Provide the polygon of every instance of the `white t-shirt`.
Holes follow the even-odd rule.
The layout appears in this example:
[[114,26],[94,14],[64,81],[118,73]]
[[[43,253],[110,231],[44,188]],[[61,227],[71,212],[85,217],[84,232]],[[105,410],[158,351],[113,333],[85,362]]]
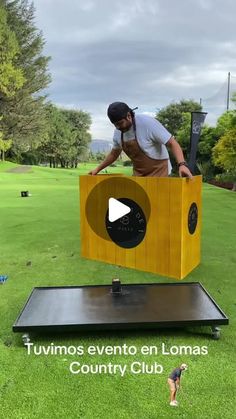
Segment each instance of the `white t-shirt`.
[[[140,114],[135,115],[136,131],[137,142],[144,153],[151,158],[156,159],[169,159],[169,155],[165,144],[169,141],[172,136],[166,128],[158,121],[152,117],[146,115]],[[122,149],[121,138],[121,131],[115,128],[113,139],[113,149]],[[127,132],[123,133],[123,142],[131,140],[135,138],[133,125]],[[168,163],[168,172],[171,173],[171,165],[169,160]]]

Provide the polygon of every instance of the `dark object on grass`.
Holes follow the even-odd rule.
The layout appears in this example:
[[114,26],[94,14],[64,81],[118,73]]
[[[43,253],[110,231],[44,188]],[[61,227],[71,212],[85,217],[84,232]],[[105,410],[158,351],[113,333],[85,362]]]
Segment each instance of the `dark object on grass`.
[[8,278],[8,275],[0,275],[0,284],[4,284]]
[[26,266],[31,266],[32,264],[32,262],[31,261],[27,261]]
[[29,197],[30,196],[29,191],[21,191],[21,197]]
[[112,282],[112,293],[120,294],[122,292],[121,283],[119,279],[113,279]]
[[4,345],[8,347],[12,346],[12,340],[8,339],[4,341]]
[[[111,293],[111,285],[48,287],[38,287],[34,288],[25,305],[13,326],[13,331],[28,333],[32,332],[45,333],[80,331],[136,329],[151,329],[196,326],[211,326],[214,339],[219,337],[218,325],[228,325],[228,319],[217,304],[199,282],[178,283],[122,284],[122,292],[118,294]],[[176,299],[179,300],[176,306]]]

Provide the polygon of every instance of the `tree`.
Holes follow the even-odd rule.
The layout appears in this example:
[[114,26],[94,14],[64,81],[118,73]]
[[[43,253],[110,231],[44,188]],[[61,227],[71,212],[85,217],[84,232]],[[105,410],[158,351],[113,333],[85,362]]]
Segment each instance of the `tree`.
[[214,177],[219,171],[212,158],[212,152],[214,147],[218,140],[218,138],[215,127],[208,126],[207,124],[202,127],[201,135],[199,140],[197,156],[197,166],[199,170],[203,177],[203,181],[208,181]]
[[13,60],[14,66],[22,72],[25,81],[12,97],[5,97],[0,103],[0,112],[3,116],[2,126],[4,133],[6,139],[13,138],[13,150],[14,154],[21,153],[22,150],[31,149],[37,146],[45,129],[45,101],[46,97],[45,94],[40,94],[41,90],[46,88],[50,81],[50,77],[47,67],[50,58],[42,55],[44,44],[42,33],[37,30],[34,23],[34,6],[26,0],[2,0],[6,14],[8,27],[14,34],[19,47],[18,51]]
[[91,118],[89,114],[81,111],[60,109],[51,104],[47,106],[47,129],[42,143],[38,150],[43,160],[50,162],[50,167],[57,167],[59,163],[61,167],[67,167],[76,168],[80,159],[82,160],[88,152],[88,146],[91,136],[88,130],[91,123]]
[[3,140],[3,135],[0,131],[0,160],[4,161],[5,160],[5,156],[6,150],[7,152],[10,148],[12,144],[12,140],[8,139],[10,140]]
[[70,135],[70,131],[65,118],[57,107],[51,104],[47,106],[47,128],[43,139],[38,149],[41,156],[44,161],[49,161],[51,167],[57,167],[61,157],[68,146],[67,140]]
[[233,181],[233,190],[236,190],[236,127],[234,127],[228,130],[227,130],[225,134],[221,137],[215,146],[213,150],[213,159],[216,164],[223,168],[225,172],[224,174],[226,179]]
[[88,158],[89,152],[89,144],[91,140],[91,135],[89,132],[90,127],[92,122],[91,117],[89,114],[80,110],[72,110],[62,109],[61,111],[70,127],[72,135],[71,138],[71,148],[72,146],[74,151],[73,154],[73,158],[71,154],[70,166],[77,167],[79,160],[84,158]]
[[[15,35],[13,31],[11,31],[7,23],[7,14],[4,8],[0,4],[0,103],[11,98],[16,94],[17,90],[21,88],[25,81],[24,75],[22,70],[18,68],[14,65],[14,61],[19,53],[19,46]],[[0,115],[0,159],[4,161],[5,159],[5,152],[11,148],[12,143],[12,139],[5,139],[5,135],[3,115]]]
[[23,86],[25,80],[22,69],[18,68],[14,65],[14,61],[19,53],[19,46],[14,32],[10,30],[10,29],[7,23],[7,14],[4,8],[0,4],[0,100],[14,96],[17,90]]
[[217,121],[216,130],[216,134],[218,137],[219,138],[223,136],[226,131],[230,129],[235,125],[236,125],[236,114],[235,110],[231,110],[231,111],[224,112],[218,119]]
[[158,119],[167,129],[173,136],[176,136],[178,131],[180,130],[182,125],[184,121],[184,114],[189,113],[193,111],[201,111],[202,109],[200,104],[192,100],[187,100],[183,99],[178,103],[172,103],[167,106],[159,111],[156,115],[156,119]]
[[102,152],[97,152],[96,155],[96,160],[99,162],[103,161],[105,159],[106,155],[106,153]]
[[187,112],[186,113],[182,113],[182,117],[181,115],[182,122],[180,127],[176,132],[175,136],[181,147],[185,156],[186,160],[188,159],[190,148],[190,140],[191,120],[191,113]]

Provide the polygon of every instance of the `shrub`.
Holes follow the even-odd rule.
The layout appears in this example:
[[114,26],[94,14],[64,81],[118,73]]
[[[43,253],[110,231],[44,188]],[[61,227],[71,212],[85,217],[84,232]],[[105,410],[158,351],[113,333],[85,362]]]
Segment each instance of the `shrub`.
[[123,162],[123,166],[132,166],[133,164],[131,160],[127,160]]

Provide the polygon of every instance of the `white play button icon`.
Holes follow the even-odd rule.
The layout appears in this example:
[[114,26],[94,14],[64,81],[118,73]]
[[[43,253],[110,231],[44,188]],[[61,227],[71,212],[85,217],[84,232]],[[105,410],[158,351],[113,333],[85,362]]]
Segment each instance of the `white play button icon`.
[[113,198],[109,198],[109,204],[108,209],[109,207],[108,214],[108,218],[110,222],[113,222],[121,218],[127,214],[131,211],[131,208],[124,204],[118,200]]

